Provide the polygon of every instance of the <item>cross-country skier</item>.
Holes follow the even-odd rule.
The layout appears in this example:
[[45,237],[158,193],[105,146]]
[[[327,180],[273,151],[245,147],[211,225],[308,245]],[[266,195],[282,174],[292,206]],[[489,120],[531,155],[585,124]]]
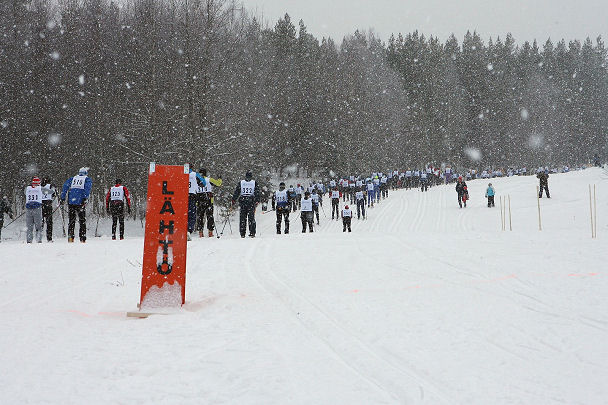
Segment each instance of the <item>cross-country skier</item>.
[[315,188],[310,196],[312,203],[313,209],[312,207],[313,212],[316,216],[317,221],[317,225],[319,225],[319,206],[322,205],[322,198],[320,194],[318,193],[316,188]]
[[4,215],[7,214],[11,220],[14,218],[12,209],[11,208],[7,196],[3,196],[1,200],[0,201],[0,243],[1,241],[1,235],[2,229],[4,225]]
[[337,221],[339,213],[340,192],[335,188],[331,190],[331,200],[332,218],[333,221],[334,217],[334,211],[335,213],[335,217]]
[[42,205],[43,227],[46,223],[46,237],[48,242],[53,242],[53,199],[57,197],[56,189],[55,187],[48,178],[43,178],[42,185],[45,190],[43,190],[42,199]]
[[276,212],[276,219],[277,217],[276,226],[277,234],[281,234],[281,224],[284,217],[285,226],[284,233],[287,234],[289,233],[289,218],[290,208],[292,205],[292,200],[290,197],[288,190],[285,189],[285,183],[281,182],[279,185],[279,190],[273,193],[272,200],[272,207]]
[[79,238],[82,243],[86,243],[86,203],[90,194],[92,186],[92,181],[88,176],[88,168],[84,167],[79,169],[78,175],[72,177],[66,180],[62,188],[62,192],[60,198],[60,203],[63,204],[67,197],[68,207],[68,216],[69,220],[68,227],[68,242],[74,242],[75,223],[77,214],[79,221]]
[[345,233],[348,228],[348,232],[351,232],[352,211],[349,207],[347,204],[342,211],[341,215],[343,222],[343,233],[344,231]]
[[368,197],[367,206],[369,208],[371,203],[372,208],[374,205],[374,195],[375,189],[374,191],[374,186],[373,181],[372,183],[370,178],[370,181],[367,182],[367,199]]
[[209,237],[213,237],[213,232],[215,228],[214,215],[214,187],[222,187],[222,180],[220,175],[217,179],[207,176],[207,170],[204,168],[200,168],[199,173],[205,180],[205,184],[199,188],[198,199],[197,222],[197,228],[199,232],[199,237],[204,237],[205,218],[207,221],[207,229]]
[[423,192],[428,191],[428,175],[426,171],[422,171],[420,174],[420,179],[421,191]]
[[37,177],[33,177],[30,186],[27,186],[25,191],[26,201],[25,207],[26,209],[27,243],[32,243],[34,235],[34,226],[35,228],[37,243],[42,243],[42,199],[41,180]]
[[313,224],[314,220],[313,213],[313,203],[310,192],[306,191],[302,200],[300,218],[301,216],[302,228],[302,233],[306,233],[307,224],[311,233],[313,232]]
[[117,221],[119,224],[119,234],[120,240],[124,240],[124,202],[126,199],[128,215],[131,213],[131,201],[128,189],[122,183],[121,179],[117,178],[113,187],[111,187],[106,195],[106,210],[108,214],[111,214],[112,218],[112,240],[116,240],[116,235]]
[[232,207],[238,199],[240,207],[240,219],[239,224],[240,234],[243,239],[246,236],[247,224],[249,225],[249,236],[253,238],[256,234],[255,208],[260,203],[260,193],[255,180],[253,179],[252,172],[248,170],[245,175],[245,179],[240,181],[236,188],[232,198]]
[[203,176],[192,169],[193,165],[190,163],[189,177],[188,206],[188,240],[191,240],[191,235],[194,231],[196,227],[197,214],[198,196],[200,188],[206,186],[206,182]]
[[362,185],[358,192],[357,190],[355,197],[357,206],[357,213],[358,219],[361,219],[361,214],[365,220],[365,199],[364,188]]
[[300,209],[301,207],[301,202],[303,195],[304,191],[303,187],[299,184],[297,184],[297,186],[295,190],[296,192],[295,209]]

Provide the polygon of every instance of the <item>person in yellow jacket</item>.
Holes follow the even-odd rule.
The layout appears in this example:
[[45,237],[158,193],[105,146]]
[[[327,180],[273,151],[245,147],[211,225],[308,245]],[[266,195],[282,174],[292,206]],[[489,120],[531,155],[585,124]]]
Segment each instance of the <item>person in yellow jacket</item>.
[[207,176],[207,171],[204,167],[199,170],[200,175],[205,178],[205,185],[199,188],[198,199],[198,204],[197,227],[200,237],[204,237],[204,233],[205,217],[207,220],[208,237],[213,237],[213,232],[215,228],[214,215],[213,217],[214,197],[214,187],[222,187],[222,180],[220,175],[217,179]]

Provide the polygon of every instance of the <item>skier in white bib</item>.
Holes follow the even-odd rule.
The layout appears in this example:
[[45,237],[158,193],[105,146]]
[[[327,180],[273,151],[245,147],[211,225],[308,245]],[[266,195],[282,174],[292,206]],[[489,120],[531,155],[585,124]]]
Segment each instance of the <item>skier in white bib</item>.
[[116,240],[116,235],[117,221],[119,224],[119,234],[120,240],[124,240],[124,201],[126,201],[128,214],[131,214],[131,201],[129,192],[126,186],[122,185],[121,179],[116,179],[114,186],[110,188],[106,196],[106,210],[108,214],[111,214],[112,218],[112,240]]
[[232,198],[232,207],[238,199],[240,207],[240,218],[239,225],[241,238],[245,238],[247,225],[249,225],[249,236],[253,238],[256,234],[255,208],[260,201],[260,193],[256,182],[253,178],[251,171],[246,171],[245,179],[240,181],[236,188]]

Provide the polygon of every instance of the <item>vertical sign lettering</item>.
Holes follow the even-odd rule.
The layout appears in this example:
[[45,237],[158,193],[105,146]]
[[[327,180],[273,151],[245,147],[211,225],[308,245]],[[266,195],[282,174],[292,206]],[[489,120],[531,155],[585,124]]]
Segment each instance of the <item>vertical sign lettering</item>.
[[185,301],[187,233],[188,189],[188,173],[187,166],[171,166],[151,164],[148,182],[146,217],[140,308],[181,306]]

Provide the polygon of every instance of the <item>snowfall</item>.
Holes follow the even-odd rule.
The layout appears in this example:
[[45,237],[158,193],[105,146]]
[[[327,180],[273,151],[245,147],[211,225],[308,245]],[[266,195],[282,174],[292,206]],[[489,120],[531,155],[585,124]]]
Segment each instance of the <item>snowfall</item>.
[[[195,238],[188,243],[186,304],[170,314],[154,315],[144,319],[126,317],[127,312],[136,311],[140,296],[143,232],[140,221],[128,221],[125,241],[111,241],[109,222],[100,223],[101,237],[94,237],[95,221],[90,218],[87,244],[68,244],[62,236],[60,216],[56,217],[55,243],[25,244],[22,221],[3,229],[0,251],[4,265],[0,277],[0,404],[532,404],[608,404],[608,173],[598,167],[549,176],[551,199],[540,198],[540,231],[535,176],[491,179],[497,193],[496,207],[488,209],[484,195],[488,180],[469,181],[469,207],[459,209],[454,185],[434,187],[424,194],[418,190],[396,190],[369,211],[367,220],[353,220],[352,233],[343,233],[341,221],[331,221],[328,202],[314,233],[302,234],[298,213],[292,214],[290,235],[276,235],[274,213],[257,213],[258,236],[241,240],[235,215],[221,238]],[[597,238],[592,238],[589,185],[596,185]],[[501,216],[500,197],[510,198],[510,218],[507,204],[505,230]]]

